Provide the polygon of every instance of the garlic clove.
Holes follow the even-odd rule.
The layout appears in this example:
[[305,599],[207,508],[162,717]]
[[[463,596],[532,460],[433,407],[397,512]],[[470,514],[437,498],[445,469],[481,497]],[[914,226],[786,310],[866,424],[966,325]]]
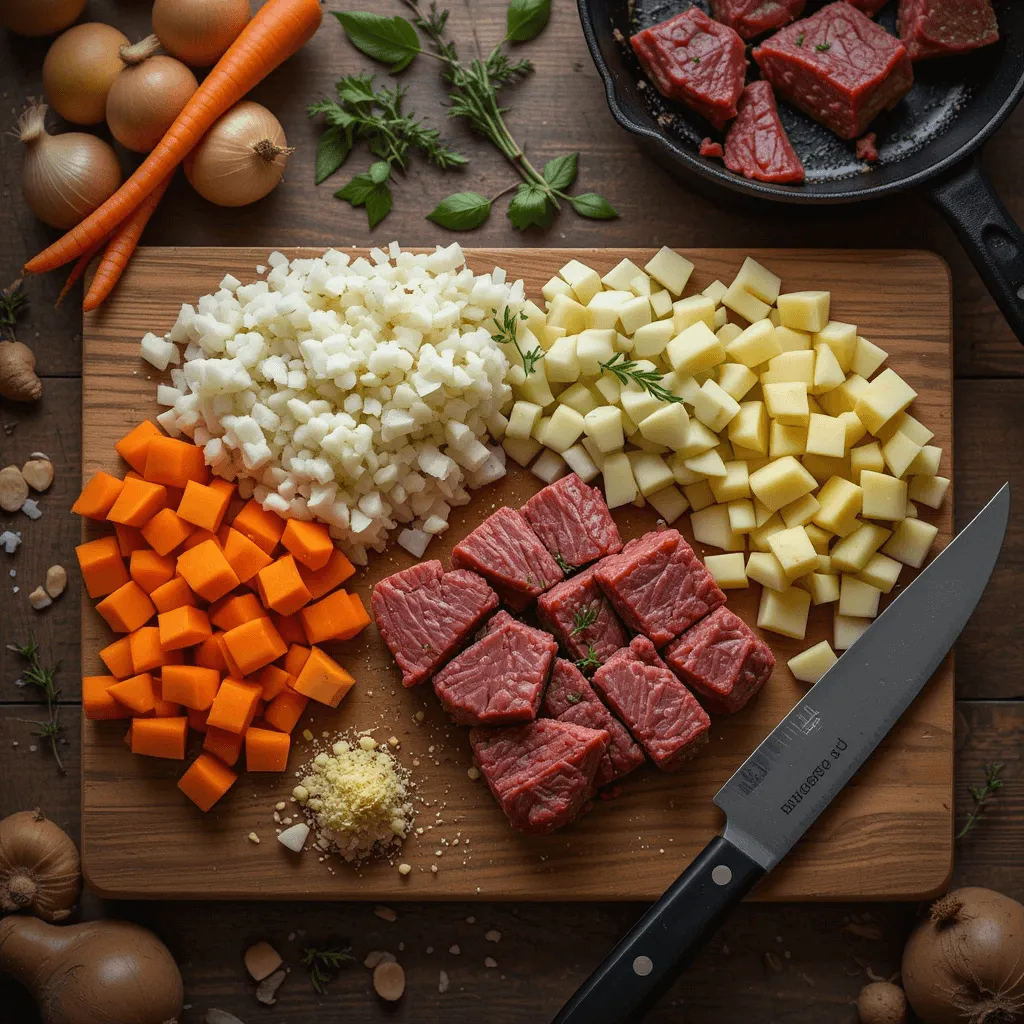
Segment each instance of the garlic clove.
[[55,599],[63,593],[67,585],[67,573],[63,566],[57,564],[50,567],[47,571],[45,581],[45,590],[51,599]]
[[373,974],[373,986],[379,997],[389,1002],[395,1002],[402,998],[405,988],[405,971],[397,962],[384,961],[375,968]]
[[32,489],[39,492],[45,492],[51,485],[54,478],[54,467],[48,459],[38,458],[33,458],[25,462],[21,470],[22,476]]
[[9,465],[0,470],[0,509],[9,512],[15,512],[21,509],[29,494],[29,486],[18,467],[14,465]]
[[32,591],[29,595],[29,602],[33,609],[40,611],[48,607],[53,603],[51,598],[41,585]]

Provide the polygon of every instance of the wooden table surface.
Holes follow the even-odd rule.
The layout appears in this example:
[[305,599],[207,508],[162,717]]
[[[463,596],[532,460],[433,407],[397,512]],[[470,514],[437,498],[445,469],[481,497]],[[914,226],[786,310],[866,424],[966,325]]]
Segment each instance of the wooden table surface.
[[[216,1005],[247,1021],[308,1022],[384,1020],[478,1022],[527,1024],[546,1021],[642,909],[637,905],[407,904],[390,924],[364,904],[106,904],[86,895],[84,914],[129,917],[157,929],[182,965],[191,1023]],[[507,93],[510,125],[536,162],[578,149],[581,189],[601,191],[621,214],[615,222],[584,221],[565,211],[547,233],[518,234],[497,208],[486,226],[461,241],[478,246],[774,246],[923,247],[941,253],[953,271],[957,376],[954,395],[957,520],[959,525],[1006,480],[1024,487],[1024,350],[1012,335],[947,226],[923,198],[907,194],[873,205],[830,209],[743,209],[720,197],[706,198],[652,164],[611,120],[570,0],[557,0],[549,29],[527,48],[538,74]],[[27,284],[33,307],[20,335],[35,350],[46,393],[35,407],[0,403],[0,465],[44,451],[58,472],[38,522],[0,513],[0,529],[20,528],[25,542],[15,556],[0,555],[6,589],[0,605],[0,815],[38,805],[77,838],[79,827],[79,592],[73,552],[79,526],[67,512],[81,472],[81,320],[75,295],[59,309],[52,308],[63,278],[58,273]],[[253,93],[278,114],[295,149],[285,182],[269,199],[247,210],[213,209],[177,179],[146,232],[150,245],[212,245],[429,244],[450,239],[422,218],[442,196],[465,187],[494,195],[514,180],[501,158],[458,125],[444,124],[434,63],[422,59],[403,76],[411,91],[409,107],[440,125],[473,160],[463,174],[446,176],[417,162],[396,189],[395,210],[375,233],[368,233],[364,216],[312,182],[317,129],[303,115],[307,104],[330,91],[337,76],[370,66],[345,43],[337,23],[328,16],[311,45]],[[869,977],[896,972],[903,940],[919,908],[891,905],[745,905],[649,1019],[659,1022],[686,1020],[839,1024],[856,1019],[850,1002]],[[1024,554],[1024,528],[1015,516],[988,593],[957,647],[957,815],[967,813],[966,784],[980,782],[986,762],[1005,761],[1006,783],[987,820],[958,844],[954,882],[992,886],[1024,899],[1024,784],[1021,773],[1024,685],[1019,668],[1024,649],[1016,587]],[[2,34],[0,52],[0,283],[55,234],[37,223],[20,200],[20,145],[7,133],[26,97],[41,94],[40,67],[47,44]],[[370,949],[390,949],[407,968],[408,993],[399,1007],[384,1009],[373,996],[369,972],[358,962],[344,969],[322,998],[312,991],[301,967],[288,979],[274,1008],[258,1006],[240,958],[248,943],[268,938],[293,965],[304,945],[350,942],[359,962]],[[24,640],[33,630],[49,660],[63,659],[61,719],[68,724],[63,778],[33,735],[34,694],[16,685],[20,665],[4,646]],[[984,161],[1011,214],[1024,221],[1024,110],[1019,110],[988,144]],[[467,54],[503,34],[505,0],[452,0],[451,29]],[[87,19],[115,23],[134,40],[149,31],[149,5],[88,0]],[[26,596],[55,561],[69,567],[69,590],[49,611],[33,613]],[[25,993],[0,980],[0,1003],[18,1023],[35,1020]],[[401,12],[398,0],[331,4]],[[451,977],[448,992],[438,993],[439,970]],[[352,158],[352,172],[366,168],[364,153]],[[502,933],[497,945],[484,939],[490,928]]]

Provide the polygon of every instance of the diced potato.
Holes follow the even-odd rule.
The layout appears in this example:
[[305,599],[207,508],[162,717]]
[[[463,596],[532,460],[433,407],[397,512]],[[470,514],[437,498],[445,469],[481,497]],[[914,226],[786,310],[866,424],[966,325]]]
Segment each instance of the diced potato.
[[714,504],[714,498],[706,479],[689,485],[683,486],[683,491],[693,511],[699,511]]
[[756,374],[749,368],[741,364],[728,362],[721,364],[718,368],[718,383],[729,395],[739,402],[758,381]]
[[628,287],[635,295],[650,298],[652,293],[652,280],[646,273],[639,271],[630,281]]
[[845,435],[845,446],[847,450],[865,437],[867,433],[866,429],[854,412],[850,411],[840,412],[837,418],[843,424]]
[[844,375],[850,371],[856,346],[857,333],[856,326],[838,321],[829,321],[820,331],[814,334],[813,339],[815,346],[823,343],[831,349]]
[[584,482],[588,483],[596,478],[601,471],[582,444],[576,444],[562,453],[562,457],[570,469],[578,475]]
[[550,381],[572,383],[578,381],[580,374],[580,365],[576,353],[577,335],[567,335],[553,341],[544,357],[544,362],[547,376]]
[[805,384],[798,382],[763,384],[762,389],[768,414],[772,418],[785,425],[807,426],[810,414],[807,388]]
[[740,403],[739,410],[728,426],[728,436],[731,443],[764,454],[768,452],[768,418],[764,403],[760,401],[749,401]]
[[730,529],[737,534],[746,534],[755,528],[755,515],[752,501],[748,499],[735,499],[728,502],[727,506]]
[[745,571],[748,578],[771,590],[782,592],[790,588],[792,582],[786,574],[777,558],[769,551],[762,551],[752,550],[748,557]]
[[695,484],[707,479],[704,475],[696,473],[686,467],[683,456],[678,452],[669,456],[668,460],[670,467],[673,471],[677,485],[684,487],[693,484]]
[[906,472],[911,475],[919,475],[932,476],[937,475],[940,467],[942,449],[936,446],[930,445],[924,445]]
[[661,400],[655,397],[635,383],[624,386],[620,394],[619,403],[625,413],[634,423],[638,424],[665,405]]
[[836,650],[845,650],[850,648],[871,625],[872,619],[856,618],[841,615],[837,613],[834,619],[834,632],[833,643]]
[[594,387],[603,397],[608,404],[613,405],[617,404],[621,393],[622,386],[619,380],[612,373],[604,372],[595,382]]
[[750,486],[753,493],[769,510],[776,511],[815,489],[815,480],[795,458],[786,456],[768,464],[750,475]]
[[639,422],[640,433],[648,440],[675,450],[685,448],[689,417],[682,402],[664,404]]
[[674,295],[681,295],[693,271],[693,264],[669,247],[665,246],[645,265],[644,270],[653,278]]
[[630,443],[640,450],[657,454],[670,456],[674,453],[666,446],[652,442],[637,432],[630,439]]
[[715,504],[703,509],[691,512],[690,520],[694,538],[697,543],[713,546],[725,551],[742,552],[746,548],[743,536],[732,531],[727,506]]
[[[715,329],[716,335],[723,345],[727,345],[740,335],[743,329],[739,325],[728,322]],[[722,309],[725,307],[718,307]]]
[[815,358],[814,378],[811,392],[815,395],[823,395],[841,385],[845,380],[845,375],[833,351],[827,344],[816,344],[814,348]]
[[702,295],[711,299],[716,305],[720,304],[723,297],[727,289],[722,281],[716,279],[703,289],[701,293]]
[[638,296],[621,304],[618,309],[619,322],[625,334],[632,335],[640,328],[652,322],[653,315],[650,303],[646,297]]
[[699,321],[686,328],[669,342],[665,350],[670,364],[674,370],[692,374],[699,371],[708,370],[726,360],[725,351],[721,342],[706,323]]
[[818,501],[813,494],[806,494],[783,507],[779,512],[787,528],[798,526],[802,527],[810,523],[820,506]]
[[775,336],[781,352],[808,350],[812,349],[811,335],[803,331],[791,329],[785,326],[775,325]]
[[600,279],[602,284],[610,290],[631,290],[631,281],[641,273],[641,268],[628,259],[623,259],[610,271]]
[[716,434],[698,420],[691,418],[687,426],[686,445],[679,451],[684,459],[689,459],[718,447],[719,440]]
[[808,592],[814,606],[837,602],[840,595],[840,581],[838,576],[829,573],[811,572],[794,581],[794,585]]
[[872,442],[866,445],[854,448],[850,451],[851,473],[855,481],[859,481],[862,470],[867,470],[878,473],[884,472],[885,463],[879,442]]
[[779,296],[781,287],[781,279],[752,258],[746,257],[733,283],[769,305],[774,305]]
[[675,485],[670,485],[647,496],[647,500],[665,522],[669,526],[690,507],[687,500],[681,491]]
[[760,378],[761,384],[796,382],[803,383],[809,389],[813,386],[816,356],[813,350],[793,350],[780,353],[769,361],[768,369],[762,372]]
[[845,411],[854,412],[857,399],[867,386],[868,382],[858,374],[852,373],[846,377],[844,381],[827,394],[823,394],[818,398],[822,405],[832,415],[838,415]]
[[525,468],[542,448],[541,444],[532,437],[524,438],[515,438],[506,436],[502,443],[503,449],[516,463]]
[[856,574],[856,578],[876,588],[885,594],[889,594],[898,580],[899,575],[903,567],[900,562],[882,553],[874,553],[863,568]]
[[587,328],[579,333],[576,344],[576,354],[579,362],[581,375],[595,376],[601,373],[600,364],[609,362],[615,354],[616,346],[616,331],[612,329]]
[[684,460],[684,465],[693,472],[706,477],[719,477],[724,478],[728,475],[724,461],[717,450],[713,449]]
[[558,404],[539,435],[535,435],[542,444],[556,452],[560,453],[574,445],[583,432],[585,420],[581,413],[567,405]]
[[605,458],[602,471],[606,502],[610,508],[614,508],[631,503],[637,496],[638,490],[631,466],[630,461],[624,453],[608,454]]
[[517,396],[545,408],[553,404],[555,399],[551,391],[544,367],[544,360],[542,359],[535,364],[531,373],[526,375],[521,365],[516,365],[511,368],[507,378],[512,384]]
[[781,523],[781,517],[776,513],[769,509],[755,496],[753,500],[755,511],[756,527],[759,528],[765,525],[772,517],[777,518]]
[[694,400],[693,405],[695,417],[710,429],[717,432],[724,430],[739,411],[739,403],[714,380],[710,379],[704,382]]
[[729,358],[750,368],[761,364],[780,354],[782,350],[779,346],[770,320],[759,320],[748,327],[726,346],[726,352]]
[[830,552],[831,565],[834,570],[849,573],[858,573],[867,565],[871,558],[891,535],[891,531],[872,523],[863,523],[852,532],[838,541]]
[[736,460],[731,460],[724,463],[726,472],[724,476],[712,476],[708,481],[717,502],[721,503],[750,498],[748,466],[744,461]]
[[550,305],[556,296],[573,297],[572,287],[561,278],[556,276],[552,278],[542,287],[541,292],[546,302]]
[[859,525],[858,517],[861,512],[863,497],[862,488],[839,476],[832,476],[823,485],[817,496],[820,506],[812,521],[821,528],[840,537],[845,537],[854,531]]
[[777,299],[780,322],[783,327],[813,334],[822,330],[828,322],[830,307],[830,291],[802,291],[798,292],[780,294]]
[[868,380],[884,362],[888,355],[884,350],[858,335],[850,369],[864,378]]
[[634,334],[632,351],[635,355],[642,358],[658,357],[665,349],[674,336],[674,330],[672,322],[668,320],[659,320],[640,326]]
[[513,405],[509,416],[505,434],[506,438],[519,439],[527,439],[531,436],[541,416],[543,411],[539,405],[519,399]]
[[843,421],[834,417],[812,413],[809,422],[806,441],[806,449],[808,453],[840,458],[844,455],[846,448],[846,430]]
[[627,455],[637,487],[641,495],[645,497],[674,484],[675,480],[671,470],[663,458],[658,454],[641,451],[629,451]]
[[916,443],[900,431],[896,431],[882,446],[882,452],[887,466],[894,477],[902,478],[924,446]]
[[802,589],[793,587],[780,593],[767,587],[762,591],[757,620],[757,627],[799,640],[804,639],[811,600],[810,595]]
[[670,293],[665,288],[651,293],[650,300],[652,310],[656,317],[661,318],[667,317],[672,310],[672,298]]
[[709,555],[704,558],[705,566],[721,590],[736,589],[746,589],[749,585],[744,562],[744,556],[742,552],[717,555]]
[[934,437],[934,432],[905,410],[895,416],[880,428],[876,435],[882,443],[886,442],[897,431],[901,432],[914,442],[922,446],[927,445]]
[[827,641],[823,640],[790,659],[787,664],[796,680],[811,684],[817,683],[833,665],[837,662],[838,658]]
[[771,321],[773,327],[779,327],[781,324],[778,309],[773,306],[769,311],[767,318]]
[[908,498],[908,482],[884,474],[866,470],[861,473],[861,486],[863,494],[863,514],[866,518],[892,520],[902,520],[906,514],[906,505]]
[[750,322],[754,322],[767,318],[770,311],[770,305],[762,301],[746,290],[735,280],[723,296],[721,302],[724,306]]
[[939,476],[917,475],[910,479],[908,490],[908,496],[911,500],[922,502],[935,510],[940,507],[950,485],[950,479]]
[[801,455],[806,451],[807,427],[803,426],[789,426],[782,424],[775,420],[771,420],[769,439],[769,455],[773,458]]
[[715,309],[714,324],[714,329],[717,331],[728,324],[728,310],[724,307],[720,306]]
[[598,396],[582,383],[576,383],[567,388],[558,395],[557,402],[568,406],[584,416],[601,404]]
[[906,565],[919,569],[925,561],[938,532],[937,527],[920,519],[912,518],[905,518],[896,525],[892,536],[881,549],[883,553]]
[[842,616],[854,617],[871,619],[877,616],[881,594],[880,590],[852,576],[843,576],[841,581],[840,598],[837,612]]
[[593,410],[585,414],[583,428],[588,437],[592,439],[603,454],[612,453],[622,448],[624,444],[622,413],[617,406],[599,406]]
[[569,295],[557,294],[550,301],[547,317],[547,325],[551,327],[560,327],[565,329],[567,334],[577,334],[587,326],[586,319],[586,307]]
[[572,259],[559,272],[560,276],[569,284],[579,302],[584,305],[588,304],[594,296],[602,291],[602,285],[601,278],[595,270],[577,260]]
[[918,395],[901,377],[888,367],[880,373],[859,395],[854,411],[870,433],[877,435],[879,430],[894,417],[905,410]]
[[703,323],[711,330],[715,330],[715,305],[711,299],[700,295],[696,295],[673,302],[673,323],[676,333],[680,333],[696,323]]
[[662,376],[661,385],[674,395],[692,404],[702,382],[712,371],[701,371],[696,375],[681,370],[672,370]]
[[[770,518],[749,533],[751,549],[763,552],[770,552],[770,546],[768,542],[771,536],[785,529],[785,525],[778,513],[772,513]],[[755,505],[755,519],[757,518]]]
[[806,454],[800,459],[803,465],[819,484],[825,483],[834,476],[839,476],[845,479],[850,480],[849,459],[848,454],[841,458],[811,454]]
[[771,553],[775,555],[788,578],[793,579],[814,570],[817,565],[817,554],[801,525],[779,531],[768,538],[767,542]]
[[832,537],[828,532],[812,522],[805,524],[805,530],[815,549],[819,555],[827,555]]
[[549,484],[560,478],[568,471],[568,467],[562,456],[550,449],[544,449],[530,468],[531,472],[544,482]]
[[600,449],[592,437],[586,436],[581,439],[580,444],[600,471],[603,469],[605,454]]
[[526,317],[521,322],[536,335],[546,325],[546,313],[531,300],[527,299],[523,305],[522,312]]

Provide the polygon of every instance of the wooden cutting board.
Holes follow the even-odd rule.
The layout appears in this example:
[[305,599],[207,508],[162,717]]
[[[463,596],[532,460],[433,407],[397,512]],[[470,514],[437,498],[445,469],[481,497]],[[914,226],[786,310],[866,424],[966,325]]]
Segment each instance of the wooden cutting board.
[[[333,651],[359,681],[337,710],[312,705],[297,729],[290,770],[307,758],[299,732],[372,728],[379,741],[398,736],[400,757],[415,777],[420,833],[407,840],[400,858],[413,866],[406,878],[385,861],[361,868],[287,852],[275,841],[274,804],[289,798],[294,776],[244,775],[212,812],[202,815],[175,787],[182,763],[131,756],[124,744],[125,723],[83,721],[83,852],[85,876],[98,894],[116,898],[604,900],[657,898],[723,823],[712,795],[805,691],[785,667],[793,653],[831,635],[831,606],[813,609],[805,644],[768,634],[779,665],[758,699],[736,716],[713,718],[711,742],[684,771],[670,776],[646,767],[624,780],[618,798],[601,801],[577,823],[545,838],[513,833],[483,782],[466,776],[472,760],[465,730],[448,723],[428,685],[405,691],[375,627]],[[918,899],[944,887],[952,867],[953,666],[950,656],[879,750],[778,870],[759,888],[755,898],[774,900]],[[688,292],[731,277],[749,254],[782,276],[785,289],[830,288],[833,317],[850,322],[891,353],[890,363],[920,394],[913,411],[935,432],[947,475],[952,451],[951,293],[948,269],[939,257],[920,251],[738,250],[684,250],[697,267]],[[100,469],[124,473],[112,444],[141,419],[155,415],[157,374],[137,353],[142,333],[168,331],[181,303],[215,290],[226,271],[248,281],[269,253],[266,249],[144,248],[138,251],[114,296],[99,312],[85,317],[83,435],[85,479]],[[530,296],[572,256],[605,272],[623,257],[646,263],[650,250],[471,250],[469,263],[480,272],[498,265],[525,281]],[[451,528],[427,553],[447,561],[452,546],[497,506],[520,504],[542,484],[512,464],[507,477],[452,514]],[[83,673],[103,672],[97,652],[112,636],[89,602],[83,602]],[[397,546],[354,577],[354,588],[367,602],[374,582],[413,561]],[[615,514],[625,540],[655,526],[654,512],[630,507]],[[753,625],[760,587],[728,592],[730,607]],[[933,517],[942,545],[952,536],[950,500]],[[289,256],[318,254],[313,250],[284,250]],[[689,535],[686,516],[676,525]]]

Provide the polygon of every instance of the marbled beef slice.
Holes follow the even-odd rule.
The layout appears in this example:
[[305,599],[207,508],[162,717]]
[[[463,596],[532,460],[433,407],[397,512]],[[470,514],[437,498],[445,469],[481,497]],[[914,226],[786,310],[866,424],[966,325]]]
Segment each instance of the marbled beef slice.
[[803,12],[806,0],[711,0],[711,13],[716,20],[731,27],[745,40],[750,40],[769,31],[775,30],[792,21]]
[[995,43],[999,37],[998,22],[990,0],[900,0],[898,12],[898,26],[901,39],[913,61],[942,56],[960,54]]
[[739,102],[738,116],[730,126],[725,140],[724,161],[727,168],[750,179],[773,183],[799,183],[805,179],[804,168],[788,137],[780,119],[771,85],[767,81],[759,80],[746,86]]
[[537,612],[541,623],[557,637],[564,650],[575,660],[586,658],[590,650],[601,663],[614,652],[628,643],[627,632],[595,578],[595,565],[555,585],[537,599]]

